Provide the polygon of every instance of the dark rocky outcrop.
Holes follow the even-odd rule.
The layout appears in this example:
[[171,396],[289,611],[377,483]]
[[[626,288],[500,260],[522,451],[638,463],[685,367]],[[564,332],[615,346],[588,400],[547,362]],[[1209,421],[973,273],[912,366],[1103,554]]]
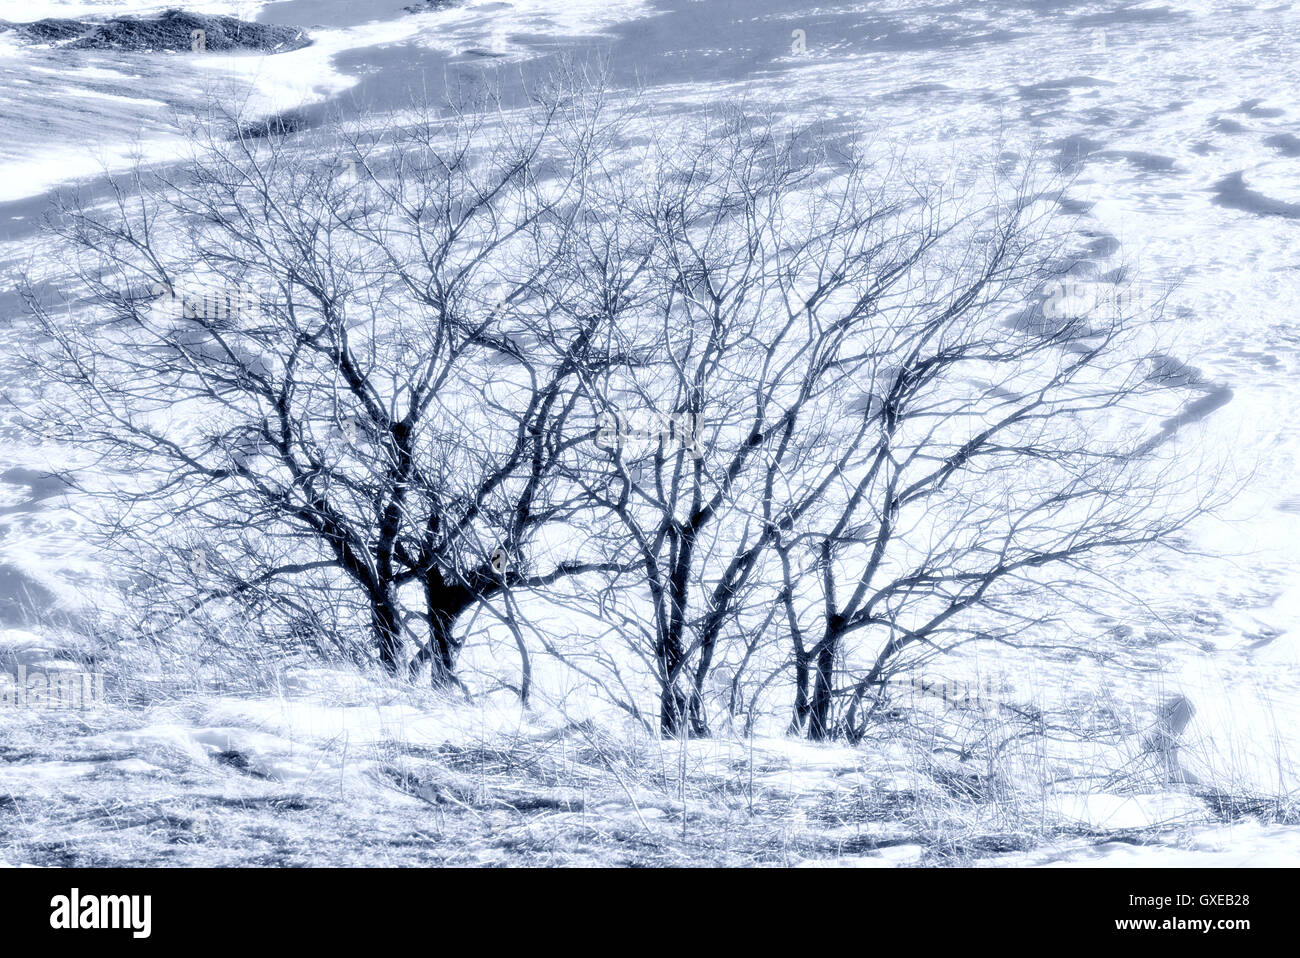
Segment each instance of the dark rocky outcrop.
[[260,51],[266,53],[280,53],[309,45],[312,41],[305,31],[295,27],[243,21],[231,16],[209,16],[172,9],[154,17],[121,16],[102,21],[62,19],[48,19],[27,23],[11,23],[0,21],[0,31],[11,30],[34,42],[54,44],[65,49],[99,49],[132,52],[195,52],[197,31],[201,31],[201,42],[196,45],[204,52]]
[[49,18],[30,23],[10,23],[6,21],[0,21],[0,32],[15,30],[22,36],[35,42],[46,43],[61,43],[78,38],[86,32],[87,25],[80,21],[68,19]]

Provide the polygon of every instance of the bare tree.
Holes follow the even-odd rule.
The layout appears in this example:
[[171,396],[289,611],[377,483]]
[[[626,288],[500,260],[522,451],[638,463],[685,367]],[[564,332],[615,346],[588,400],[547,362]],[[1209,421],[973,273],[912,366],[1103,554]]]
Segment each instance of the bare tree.
[[[923,214],[904,235],[895,233],[900,209],[861,159],[841,157],[837,166],[806,152],[807,132],[782,133],[769,121],[732,111],[713,136],[656,143],[648,176],[640,167],[632,184],[622,180],[600,206],[616,212],[617,223],[586,249],[585,275],[616,308],[604,375],[591,384],[593,407],[604,422],[606,462],[583,482],[590,496],[612,512],[623,535],[616,553],[645,589],[649,608],[629,605],[619,624],[652,669],[660,689],[660,726],[666,734],[708,734],[704,687],[724,636],[740,639],[780,624],[770,589],[774,547],[833,482],[829,475],[816,476],[810,501],[787,509],[790,488],[803,474],[827,399],[862,368],[872,351],[857,338],[866,320],[936,238]],[[847,300],[845,312],[827,320],[825,303]],[[756,643],[745,642],[746,662]]]
[[[909,648],[945,653],[975,640],[1013,641],[1044,618],[1048,597],[1087,597],[1106,565],[1150,545],[1167,544],[1208,505],[1164,439],[1178,402],[1151,359],[1158,317],[1116,310],[1079,316],[1045,310],[1049,284],[1073,268],[1064,231],[1028,168],[964,196],[861,155],[808,151],[806,130],[782,135],[769,123],[734,113],[721,133],[656,144],[650,163],[601,202],[619,221],[586,251],[586,273],[615,307],[605,376],[592,384],[593,407],[607,418],[606,467],[584,483],[627,536],[616,545],[649,602],[625,604],[618,623],[657,677],[663,732],[707,734],[704,684],[723,644],[734,643],[745,668],[767,633],[782,633],[796,684],[791,729],[822,739],[839,729],[860,736],[862,705]],[[838,688],[849,635],[874,648],[866,670]]]
[[[806,461],[801,484],[785,505],[795,520],[781,536],[782,601],[794,650],[796,695],[792,725],[817,740],[840,732],[859,740],[890,674],[978,641],[1027,646],[1049,626],[1050,642],[1078,647],[1084,640],[1056,615],[1109,589],[1110,573],[1148,546],[1180,547],[1179,532],[1216,502],[1215,475],[1192,469],[1167,437],[1182,397],[1163,381],[1154,348],[1160,315],[1133,313],[1117,297],[1112,308],[1046,309],[1053,280],[1077,266],[1042,195],[1027,178],[1005,184],[1009,191],[940,230],[937,241],[908,268],[901,298],[874,308],[860,332],[871,353],[852,390],[829,408],[821,462]],[[818,475],[835,479],[830,489],[813,481]],[[854,667],[849,652],[865,656],[865,666]]]
[[[336,165],[315,161],[322,144],[276,139],[209,140],[180,177],[138,174],[107,209],[66,209],[56,228],[76,257],[93,308],[65,317],[30,297],[51,346],[33,359],[33,374],[46,385],[40,417],[73,425],[72,439],[99,453],[109,481],[85,489],[115,507],[104,536],[173,588],[162,597],[171,617],[224,603],[277,629],[326,634],[344,651],[358,622],[385,668],[414,674],[428,662],[435,685],[454,681],[465,611],[486,607],[511,633],[522,657],[520,695],[528,697],[528,632],[640,719],[645,692],[627,662],[641,662],[665,735],[709,734],[709,673],[725,661],[734,710],[747,672],[766,690],[776,674],[793,674],[792,732],[860,737],[892,671],[976,641],[1023,642],[1048,619],[1048,600],[1085,600],[1113,562],[1175,537],[1207,505],[1165,440],[1178,400],[1151,360],[1157,316],[1046,308],[1048,284],[1073,268],[1067,241],[1028,171],[999,173],[987,190],[962,193],[856,151],[810,150],[817,137],[736,111],[708,117],[706,129],[649,142],[647,162],[635,161],[637,124],[589,92],[544,98],[518,118],[497,110],[408,117],[403,126],[340,139]],[[530,623],[528,592],[610,625],[593,653]]]
[[[104,209],[65,206],[53,227],[89,296],[90,307],[67,315],[31,295],[31,305],[51,345],[33,357],[32,371],[46,387],[36,420],[68,424],[67,439],[97,453],[100,469],[81,488],[109,506],[101,530],[120,555],[146,560],[148,578],[167,582],[164,613],[175,620],[222,601],[279,626],[327,619],[344,646],[355,623],[365,623],[378,661],[395,674],[430,663],[435,685],[452,680],[460,644],[453,629],[464,610],[506,588],[535,588],[591,568],[578,554],[584,511],[555,473],[574,445],[568,425],[580,380],[589,374],[589,343],[607,317],[565,309],[557,294],[586,175],[602,149],[600,104],[557,93],[512,117],[481,102],[473,112],[427,110],[398,127],[331,141],[196,135],[196,154],[178,175],[138,172]],[[533,542],[556,527],[575,544],[569,555],[535,565]]]

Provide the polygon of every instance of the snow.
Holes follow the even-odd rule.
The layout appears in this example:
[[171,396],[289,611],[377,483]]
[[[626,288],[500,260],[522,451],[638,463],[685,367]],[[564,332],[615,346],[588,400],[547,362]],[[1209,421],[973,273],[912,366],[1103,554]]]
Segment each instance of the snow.
[[[100,18],[129,15],[150,15],[176,8],[176,3],[154,3],[137,0],[11,0],[1,12],[4,18],[16,22],[28,22],[48,18]],[[185,10],[199,14],[238,16],[246,20],[253,18],[274,0],[194,0],[183,5]]]
[[311,29],[312,44],[297,50],[268,56],[254,53],[209,55],[192,60],[194,69],[209,76],[208,84],[230,102],[238,103],[243,113],[250,117],[286,112],[309,104],[322,102],[354,86],[358,79],[333,67],[334,58],[340,53],[402,42],[417,36],[435,14],[416,14],[394,22],[376,22],[343,29]]
[[656,15],[657,10],[646,0],[581,0],[560,4],[542,0],[518,0],[512,3],[479,0],[457,5],[439,13],[435,28],[422,33],[420,43],[446,53],[457,54],[472,50],[482,50],[508,62],[527,58],[532,55],[531,44],[521,38],[532,36],[563,37],[567,38],[608,36],[612,27]]
[[[257,115],[322,103],[355,88],[365,74],[340,62],[431,53],[462,60],[477,50],[513,66],[546,52],[545,39],[583,37],[608,43],[649,78],[650,96],[666,117],[728,97],[773,105],[801,122],[827,118],[839,130],[860,124],[907,146],[916,160],[973,162],[1003,149],[1052,161],[1069,137],[1091,139],[1100,155],[1067,172],[1066,194],[1089,207],[1079,223],[1121,244],[1098,268],[1134,263],[1146,288],[1170,292],[1168,312],[1178,317],[1176,356],[1233,396],[1198,427],[1207,446],[1231,452],[1234,474],[1254,473],[1224,518],[1198,527],[1189,553],[1134,570],[1121,584],[1139,593],[1150,614],[1130,625],[1152,668],[1114,676],[1083,662],[1027,663],[989,653],[952,665],[951,675],[999,674],[1020,703],[1069,693],[1111,695],[1146,708],[1168,695],[1183,693],[1197,708],[1179,757],[1198,779],[1250,795],[1296,795],[1300,737],[1300,433],[1300,339],[1293,316],[1300,288],[1294,221],[1275,212],[1300,201],[1300,158],[1277,137],[1300,134],[1300,80],[1294,4],[1249,10],[1218,0],[1144,5],[1158,19],[1126,22],[1113,10],[1082,27],[1106,31],[1102,47],[1079,40],[1081,25],[1071,10],[1030,15],[1009,2],[965,5],[951,44],[924,39],[947,15],[905,0],[817,10],[755,2],[743,21],[672,39],[680,48],[655,47],[627,25],[653,28],[668,15],[644,0],[563,3],[521,0],[483,3],[342,27],[311,28],[314,45],[284,54],[155,59],[92,54],[56,57],[0,34],[0,74],[10,105],[0,116],[0,203],[18,202],[62,184],[185,155],[168,119],[218,92]],[[680,744],[630,735],[608,706],[550,666],[538,663],[539,706],[526,713],[498,695],[467,708],[330,669],[293,670],[275,696],[202,695],[134,710],[117,705],[87,712],[87,727],[37,749],[43,757],[0,765],[0,793],[57,802],[82,788],[139,788],[155,802],[209,787],[218,795],[346,797],[363,805],[425,812],[447,783],[400,790],[380,774],[390,751],[488,746],[503,754],[574,719],[595,719],[611,739],[631,741],[662,769],[683,761],[698,775],[725,776],[740,762],[775,804],[867,786],[894,794],[939,791],[907,755],[767,737]],[[994,865],[1257,867],[1300,863],[1300,828],[1258,821],[1215,822],[1190,788],[1078,790],[1059,783],[1039,797],[1038,815],[1067,831],[1141,833],[1140,841],[1048,839],[1041,850],[980,859]],[[29,485],[0,483],[0,562],[51,593],[60,610],[86,604],[78,582],[98,569],[71,504],[60,497],[34,500]],[[851,822],[843,836],[881,840],[869,853],[792,852],[801,862],[875,867],[925,864],[931,846],[866,822]],[[590,809],[639,832],[646,823],[670,832],[681,809],[646,783],[627,781],[627,795],[606,775],[609,793]],[[65,667],[66,636],[36,626],[0,629],[0,666]],[[1140,752],[1140,733],[1120,743],[1054,743],[1047,758],[1070,767],[1114,768]],[[154,12],[173,4],[32,0],[10,19]],[[509,670],[485,643],[466,653],[466,667],[496,677]],[[186,9],[249,16],[267,4],[200,1]],[[35,467],[39,451],[6,441],[3,466]],[[30,715],[0,715],[0,730],[18,740],[33,733]],[[27,239],[0,248],[6,269],[35,255]],[[808,55],[790,54],[790,32],[807,28]],[[812,828],[805,809],[780,827],[802,835]],[[573,621],[563,609],[540,616],[553,631]],[[1006,41],[966,42],[999,29],[1022,34]],[[1238,173],[1248,196],[1217,186]],[[67,759],[65,747],[99,760]],[[571,734],[564,749],[590,747]]]
[[[0,77],[27,83],[41,72],[75,84],[64,88],[64,96],[51,99],[47,91],[24,91],[8,121],[0,112],[0,129],[10,126],[15,134],[0,149],[0,204],[38,195],[57,185],[130,168],[139,156],[164,162],[184,154],[183,144],[173,136],[145,133],[164,130],[173,109],[183,114],[214,97],[251,119],[325,102],[353,88],[361,78],[336,67],[335,59],[346,52],[378,52],[397,44],[417,43],[450,56],[475,49],[497,47],[505,61],[520,60],[534,55],[530,47],[509,40],[514,33],[600,36],[612,26],[651,14],[650,6],[642,0],[557,4],[536,0],[512,4],[476,2],[341,27],[308,27],[313,43],[301,49],[272,55],[253,53],[209,53],[197,56],[132,56],[119,61],[98,52],[44,51],[0,34]],[[24,5],[22,19],[152,13],[173,5],[122,3],[65,3],[51,0]],[[263,4],[207,1],[185,7],[194,12],[253,17]],[[39,111],[45,120],[38,138],[19,119],[25,111]],[[87,99],[106,101],[97,106],[95,123],[75,122]]]
[[1218,869],[1295,867],[1300,859],[1300,829],[1249,822],[1230,826],[1191,830],[1176,846],[1156,844],[1147,845],[1124,842],[1105,842],[1085,847],[1079,846],[988,863],[1020,867],[1026,866],[1124,868],[1213,868]]
[[101,145],[81,155],[71,156],[60,150],[52,150],[34,159],[6,161],[0,169],[0,203],[13,201],[42,193],[60,184],[94,177],[103,174],[123,172],[133,167],[141,156],[153,158],[184,156],[185,146],[181,141],[160,139],[146,144],[113,146]]

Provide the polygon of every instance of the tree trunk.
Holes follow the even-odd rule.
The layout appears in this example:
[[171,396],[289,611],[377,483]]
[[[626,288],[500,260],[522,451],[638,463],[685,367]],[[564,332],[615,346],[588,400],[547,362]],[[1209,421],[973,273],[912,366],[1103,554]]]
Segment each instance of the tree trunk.
[[430,654],[431,664],[431,683],[433,688],[438,689],[445,688],[453,684],[455,664],[454,629],[454,616],[435,611],[431,616]]
[[710,733],[701,690],[697,687],[694,688],[690,697],[689,706],[690,734],[697,738],[708,738]]
[[712,660],[716,644],[717,630],[710,630],[702,643],[700,657],[693,679],[689,707],[689,714],[692,736],[701,738],[708,737],[710,732],[704,706],[703,690],[712,665]]
[[688,723],[691,707],[689,697],[679,689],[680,676],[685,667],[683,635],[685,627],[688,581],[693,550],[693,537],[685,536],[679,547],[669,583],[670,606],[665,630],[659,635],[656,652],[662,672],[661,715],[661,732],[668,737],[678,737],[689,734]]
[[801,651],[796,653],[794,666],[795,674],[796,694],[792,719],[786,734],[794,735],[801,734],[808,716],[809,708],[808,689],[809,679],[808,656]]
[[812,740],[826,740],[831,734],[834,662],[838,637],[832,633],[827,635],[816,658],[815,682],[812,700],[809,710],[809,722],[808,737]]
[[665,685],[661,697],[661,732],[665,737],[676,738],[687,734],[688,698],[675,684]]
[[381,662],[390,674],[396,675],[400,673],[402,654],[402,630],[400,614],[394,588],[390,586],[371,596],[371,623],[376,638],[378,655]]
[[410,676],[413,680],[426,659],[431,663],[431,683],[434,688],[445,688],[456,684],[455,671],[458,648],[454,636],[455,624],[460,616],[474,601],[474,596],[464,587],[447,587],[437,570],[432,570],[427,576],[424,584],[426,611],[429,624],[429,642],[410,663]]

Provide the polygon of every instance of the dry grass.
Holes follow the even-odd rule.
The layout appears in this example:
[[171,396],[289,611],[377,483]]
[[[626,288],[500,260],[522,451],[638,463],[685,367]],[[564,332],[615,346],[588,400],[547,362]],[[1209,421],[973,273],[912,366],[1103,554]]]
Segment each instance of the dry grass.
[[[1241,795],[1228,786],[1170,786],[1132,747],[1131,729],[1115,725],[1100,732],[1086,718],[1023,708],[994,714],[917,709],[897,712],[858,747],[730,736],[686,742],[661,739],[636,726],[569,720],[559,712],[521,718],[511,728],[476,720],[464,703],[340,670],[325,673],[334,682],[304,690],[287,662],[259,659],[247,650],[181,650],[189,668],[139,641],[87,656],[108,673],[108,702],[87,711],[34,710],[0,715],[0,861],[46,865],[625,865],[968,864],[1058,843],[1177,843],[1186,830],[1243,818],[1300,823],[1293,797]],[[241,707],[271,703],[361,714],[399,707],[446,722],[446,734],[305,735],[250,723],[220,738]],[[1100,825],[1061,812],[1061,790],[1085,795],[1174,797],[1173,812],[1133,825]]]

